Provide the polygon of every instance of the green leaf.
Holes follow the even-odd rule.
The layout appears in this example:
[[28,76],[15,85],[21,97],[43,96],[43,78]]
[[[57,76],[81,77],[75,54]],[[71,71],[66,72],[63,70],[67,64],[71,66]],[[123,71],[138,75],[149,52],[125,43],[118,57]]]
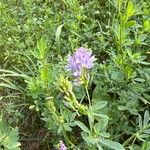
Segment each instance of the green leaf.
[[[111,80],[112,79],[115,81],[122,82],[124,80],[124,76],[123,72],[122,72],[117,68],[111,68],[110,67],[109,72],[111,76]],[[118,62],[119,64],[123,62]],[[122,61],[121,59],[120,61]],[[119,58],[118,57],[118,59],[119,59]]]
[[63,23],[62,25],[58,26],[58,27],[55,34],[55,40],[57,48],[57,51],[59,55],[60,53],[60,36],[62,28],[64,25]]
[[19,140],[18,135],[18,128],[16,127],[15,129],[11,129],[11,131],[10,131],[8,136],[4,139],[3,144],[5,147],[12,150],[12,149],[16,150],[21,148],[18,147],[21,145],[18,141]]
[[39,74],[41,80],[47,85],[47,84],[51,83],[53,78],[52,75],[52,71],[53,71],[51,66],[48,64],[47,64],[44,66],[39,68],[39,72],[40,76]]
[[99,119],[97,123],[95,123],[94,127],[95,131],[99,133],[100,131],[105,132],[107,130],[108,120],[107,118],[103,118]]
[[0,83],[0,87],[3,87],[12,89],[20,91],[20,89],[13,84],[11,82],[10,84],[4,83]]
[[110,138],[110,134],[105,132],[101,132],[100,135],[101,133],[101,137],[106,138]]
[[144,114],[143,126],[145,127],[148,123],[150,119],[149,112],[146,110]]
[[97,143],[98,141],[98,139],[96,138],[90,137],[87,133],[83,132],[82,131],[81,135],[85,142],[86,140],[87,144],[91,143],[93,145]]
[[134,150],[133,146],[129,146],[129,148],[130,150]]
[[127,28],[134,26],[136,23],[136,21],[132,21],[134,20],[125,22],[124,27]]
[[142,150],[149,150],[150,146],[150,142],[149,141],[145,141],[142,146]]
[[147,134],[140,134],[138,138],[142,141],[145,141],[143,140],[149,138],[149,135]]
[[75,124],[79,126],[82,130],[88,133],[91,131],[83,124],[83,123],[79,121],[75,121]]
[[101,101],[109,101],[110,100],[110,96],[108,95],[106,90],[101,87],[102,86],[97,85],[94,90],[92,94],[92,104],[96,104],[100,102]]
[[129,150],[141,150],[141,146],[139,146],[135,144],[131,145],[133,146],[129,146]]
[[93,113],[94,115],[102,118],[108,119],[110,118],[106,115],[95,113]]
[[104,145],[114,150],[125,150],[123,146],[119,143],[106,139],[100,139],[99,142]]
[[145,79],[139,78],[135,78],[134,81],[143,82],[145,81]]
[[126,16],[127,14],[127,19],[134,15],[135,14],[135,10],[133,2],[129,1],[127,8],[127,12]]
[[139,115],[139,119],[138,120],[139,124],[139,128],[142,129],[142,118],[140,114]]
[[103,149],[100,145],[96,145],[98,146],[98,150],[103,150]]
[[88,113],[88,117],[90,128],[91,130],[94,124],[94,115],[90,113]]
[[69,123],[65,123],[64,126],[65,130],[71,132],[72,130],[72,128],[71,128]]
[[83,99],[85,95],[85,93],[84,86],[74,86],[74,87],[73,91],[74,89],[73,93],[74,92],[77,99]]
[[144,130],[144,133],[146,133],[150,135],[150,129],[146,129],[148,130]]
[[91,113],[92,112],[95,112],[100,109],[105,107],[108,103],[107,101],[101,101],[99,102],[90,108]]
[[62,130],[62,126],[59,126],[57,133],[60,134],[61,133],[63,129]]
[[142,63],[140,64],[146,65],[150,65],[150,63],[145,61],[143,61],[139,63]]
[[18,128],[16,127],[15,129],[10,127],[6,121],[2,118],[0,121],[0,144],[4,146],[4,147],[9,149],[12,150],[17,150],[21,149],[19,147],[21,144],[17,141],[19,140],[18,135]]
[[0,142],[6,135],[7,137],[8,132],[10,131],[9,127],[8,127],[6,122],[3,120],[1,120],[0,123]]
[[38,51],[33,52],[34,56],[38,58],[38,59],[42,59],[41,60],[45,58],[47,53],[47,45],[46,40],[42,38],[43,39],[40,39],[37,43],[37,47]]

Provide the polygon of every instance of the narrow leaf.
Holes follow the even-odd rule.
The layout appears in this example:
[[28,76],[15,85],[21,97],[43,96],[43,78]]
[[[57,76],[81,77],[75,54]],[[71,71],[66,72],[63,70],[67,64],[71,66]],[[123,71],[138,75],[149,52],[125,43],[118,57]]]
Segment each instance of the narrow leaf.
[[98,146],[98,150],[103,150],[103,149],[99,144]]
[[138,119],[139,124],[139,128],[142,129],[142,118],[140,114],[139,115],[139,121]]
[[79,126],[82,130],[88,133],[90,132],[88,128],[81,122],[79,121],[75,121],[75,124]]
[[144,128],[148,123],[150,118],[149,114],[150,113],[146,110],[144,114],[144,119],[143,124]]
[[64,25],[63,24],[59,26],[58,27],[55,34],[55,40],[58,52],[60,55],[60,36],[62,28]]

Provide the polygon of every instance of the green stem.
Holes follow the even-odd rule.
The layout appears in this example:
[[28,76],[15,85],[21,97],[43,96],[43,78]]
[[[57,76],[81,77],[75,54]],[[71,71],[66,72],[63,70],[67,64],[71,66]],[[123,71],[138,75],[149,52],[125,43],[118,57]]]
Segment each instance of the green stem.
[[135,136],[132,142],[132,146],[135,142],[136,140],[136,138]]
[[89,87],[85,86],[85,89],[89,103],[90,108],[91,106],[91,102],[88,90],[88,88]]
[[135,134],[134,133],[131,137],[126,140],[123,144],[124,147],[131,141],[135,138]]
[[70,142],[66,133],[66,130],[65,130],[63,125],[62,124],[63,134],[67,145],[68,147]]
[[119,49],[118,47],[119,51],[118,49],[118,55],[121,51],[122,53],[122,38],[121,40],[122,36],[122,26],[121,13],[121,4],[120,0],[118,0],[118,12],[119,10],[118,15],[118,20],[120,21],[119,24],[120,24],[119,31],[119,38],[118,36],[119,40],[118,38],[119,42]]
[[69,145],[71,145],[71,147],[75,147],[75,146],[69,139],[66,133],[66,131],[63,125],[62,124],[63,133],[64,139],[65,137],[66,144],[69,148]]

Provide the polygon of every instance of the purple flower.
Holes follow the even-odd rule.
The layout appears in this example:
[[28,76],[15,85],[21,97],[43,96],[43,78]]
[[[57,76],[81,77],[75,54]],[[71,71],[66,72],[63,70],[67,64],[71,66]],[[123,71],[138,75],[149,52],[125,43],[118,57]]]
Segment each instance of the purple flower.
[[61,141],[60,140],[59,149],[57,150],[67,150],[67,148],[63,142]]
[[68,55],[67,62],[68,62],[67,67],[68,69],[72,71],[74,76],[77,77],[81,76],[82,74],[83,69],[84,69],[88,70],[92,68],[94,64],[94,60],[95,62],[96,60],[95,56],[92,56],[92,51],[88,51],[88,50],[82,47],[79,48],[75,51],[77,52],[74,52],[72,56],[70,55]]

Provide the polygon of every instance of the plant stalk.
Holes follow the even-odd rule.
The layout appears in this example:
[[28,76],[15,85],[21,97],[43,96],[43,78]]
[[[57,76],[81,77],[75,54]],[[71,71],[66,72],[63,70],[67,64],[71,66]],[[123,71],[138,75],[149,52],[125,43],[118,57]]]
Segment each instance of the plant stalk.
[[91,102],[88,90],[88,88],[89,87],[85,86],[85,89],[89,103],[90,108],[91,106]]
[[126,140],[123,144],[124,148],[129,142],[130,144],[130,140],[131,141],[135,138],[135,134],[134,133],[131,137]]

